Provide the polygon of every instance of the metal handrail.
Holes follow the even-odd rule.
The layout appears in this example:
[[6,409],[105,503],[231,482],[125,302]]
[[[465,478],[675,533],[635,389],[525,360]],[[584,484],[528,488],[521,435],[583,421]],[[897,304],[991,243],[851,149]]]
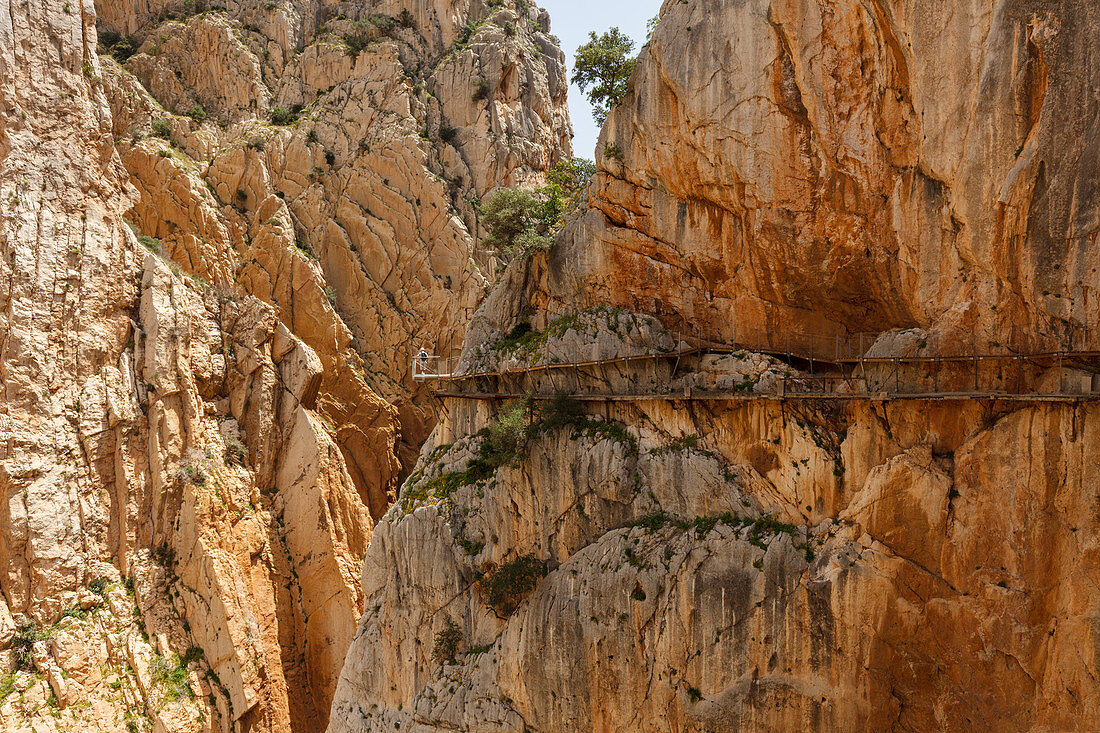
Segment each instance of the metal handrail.
[[[810,394],[805,386],[816,378],[817,394],[873,393],[914,394],[1061,394],[1076,395],[1087,393],[1081,384],[1067,386],[1064,372],[1060,368],[1067,360],[1100,359],[1100,350],[1068,350],[1065,345],[1053,351],[1027,353],[1024,347],[1044,340],[1030,332],[1012,328],[998,340],[984,339],[990,348],[986,353],[977,354],[978,332],[971,330],[970,337],[974,352],[953,354],[945,353],[923,356],[867,356],[867,352],[885,333],[862,332],[841,336],[757,328],[747,329],[731,340],[715,341],[704,339],[698,326],[693,333],[675,332],[674,351],[657,351],[583,362],[585,366],[650,358],[674,357],[678,368],[680,357],[688,354],[727,353],[742,351],[784,356],[809,362],[810,376],[783,379],[783,394]],[[416,382],[435,380],[462,380],[519,374],[553,369],[578,368],[579,362],[550,363],[548,340],[532,362],[485,372],[457,373],[459,356],[419,355],[412,358],[412,379]],[[873,384],[850,376],[814,375],[815,363],[841,366],[858,362],[857,370],[866,373],[866,367],[877,363],[893,366],[892,370]],[[1027,391],[1033,379],[1024,379],[1024,363],[1038,367],[1042,360],[1058,359],[1059,383],[1054,392]],[[940,374],[952,362],[973,363],[973,382],[962,389],[948,391],[940,390]],[[987,360],[1002,360],[1016,363],[1015,389],[1001,376],[982,383],[980,364]],[[919,366],[931,369],[928,385],[908,378],[903,386],[901,371],[902,366]]]
[[454,369],[457,360],[452,357],[443,357],[436,355],[416,356],[411,360],[412,377],[413,381],[425,381],[431,379],[448,379],[453,377]]
[[[778,395],[788,397],[835,395],[997,395],[1048,395],[1077,396],[1093,394],[1091,379],[1087,385],[1081,380],[1074,384],[1062,368],[1066,364],[1065,354],[1041,355],[1056,361],[1047,368],[1058,368],[1058,383],[1048,390],[1035,389],[1033,376],[1025,379],[1025,369],[1042,369],[1034,356],[1021,355],[1012,357],[955,357],[955,368],[944,367],[952,358],[903,357],[883,358],[880,373],[867,373],[872,362],[850,374],[803,375],[782,377]],[[445,380],[454,381],[515,374],[529,374],[537,370],[565,369],[653,358],[679,358],[686,354],[707,354],[707,350],[693,348],[620,357],[581,363],[546,364],[539,367],[526,366],[498,372],[455,374],[458,357],[418,356],[412,359],[412,377],[414,381]],[[992,374],[981,366],[986,360],[1015,365]],[[919,374],[902,377],[902,367],[918,367]],[[965,365],[968,360],[973,366],[973,373]]]

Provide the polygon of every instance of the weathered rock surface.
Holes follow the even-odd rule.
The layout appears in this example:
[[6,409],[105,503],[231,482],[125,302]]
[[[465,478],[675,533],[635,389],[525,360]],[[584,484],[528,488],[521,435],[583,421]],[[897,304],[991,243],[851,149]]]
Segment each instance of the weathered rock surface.
[[[493,260],[475,247],[476,213],[471,202],[496,186],[537,183],[543,171],[570,152],[563,56],[549,39],[545,13],[421,1],[373,9],[321,8],[322,25],[313,25],[305,8],[256,6],[166,21],[141,37],[140,50],[121,69],[105,59],[120,153],[142,195],[132,214],[141,233],[162,239],[170,259],[219,286],[231,281],[279,309],[279,315],[326,363],[319,410],[337,426],[337,439],[361,495],[377,517],[388,507],[403,467],[411,463],[433,420],[412,394],[408,361],[397,356],[419,343],[445,354],[461,345],[465,325],[493,275]],[[131,27],[132,8],[124,3],[103,6],[103,25],[123,32]],[[275,108],[300,111],[293,126],[265,124]],[[154,123],[168,126],[169,143],[146,137]],[[186,118],[195,106],[227,128]],[[253,22],[257,13],[269,18],[263,27]]]
[[[1100,412],[1094,402],[1028,404],[976,399],[792,401],[773,396],[775,384],[794,370],[761,355],[732,353],[666,367],[590,366],[565,387],[582,395],[592,385],[640,394],[655,375],[665,388],[751,392],[752,400],[642,399],[546,402],[517,460],[499,448],[523,421],[493,401],[453,399],[398,500],[375,529],[362,580],[366,608],[340,677],[329,730],[443,731],[1094,730],[1100,717],[1096,629]],[[798,331],[834,338],[865,331],[883,335],[865,343],[873,356],[1095,346],[1098,322],[1088,294],[1095,285],[1096,32],[1100,18],[1091,3],[784,2],[777,0],[670,0],[633,76],[631,91],[603,129],[589,210],[568,226],[549,252],[508,269],[469,327],[463,368],[524,367],[591,353],[608,359],[656,344],[611,338],[612,329],[557,328],[598,308],[653,315],[652,334],[762,343]],[[519,394],[553,387],[542,370],[482,384]],[[872,369],[860,377],[873,392],[886,376]],[[1027,374],[1039,386],[1051,374]]]
[[630,93],[608,119],[596,150],[599,172],[591,189],[591,208],[554,251],[546,286],[556,299],[538,305],[555,312],[602,303],[658,315],[669,325],[700,326],[709,338],[766,339],[781,329],[829,336],[921,326],[952,348],[1096,347],[1098,320],[1094,291],[1100,283],[1093,238],[1097,229],[1097,55],[1096,32],[1100,10],[1091,2],[1004,0],[992,3],[922,2],[791,2],[775,0],[666,1],[659,26],[639,58]]
[[[496,273],[491,254],[478,249],[474,200],[498,185],[535,185],[549,166],[570,153],[563,56],[550,38],[546,13],[525,5],[416,0],[371,5],[249,2],[242,4],[109,1],[11,8],[0,16],[0,318],[0,722],[2,730],[323,730],[343,658],[363,608],[358,578],[374,519],[385,511],[435,419],[408,378],[414,342],[444,351],[461,341],[468,317]],[[123,582],[132,589],[72,625],[94,588]],[[29,662],[15,652],[25,640],[46,633]],[[42,679],[14,670],[25,661]]]
[[[521,464],[476,481],[469,474],[488,412],[451,399],[448,414],[400,499],[376,528],[364,567],[365,614],[347,657],[329,730],[506,730],[1089,730],[1100,711],[1093,669],[1097,506],[1088,476],[1097,469],[1098,416],[1094,407],[1038,406],[993,415],[984,404],[852,403],[827,409],[798,408],[778,401],[711,404],[666,402],[610,403],[590,418],[622,429],[557,428],[533,440]],[[495,569],[531,553],[550,570],[511,616],[502,619],[490,608],[483,584]],[[450,617],[461,634],[453,663],[432,655]]]

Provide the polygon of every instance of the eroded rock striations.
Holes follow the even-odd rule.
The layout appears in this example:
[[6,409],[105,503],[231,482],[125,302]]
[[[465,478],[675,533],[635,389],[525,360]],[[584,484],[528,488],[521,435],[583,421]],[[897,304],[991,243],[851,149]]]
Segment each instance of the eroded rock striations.
[[[1051,405],[990,415],[986,404],[928,406],[902,402],[821,410],[762,400],[722,408],[672,400],[613,405],[539,434],[520,463],[485,475],[470,471],[481,451],[475,433],[491,420],[485,412],[453,401],[434,447],[374,535],[364,568],[365,613],[344,667],[329,730],[506,730],[938,730],[1088,730],[1097,716],[1093,622],[1097,499],[1087,476],[1096,469],[1096,410]],[[486,583],[530,554],[548,571],[510,616],[496,613]],[[450,619],[461,631],[452,661],[432,654]]]
[[596,153],[600,171],[591,192],[592,210],[556,248],[549,290],[557,297],[662,313],[721,337],[783,327],[821,334],[913,327],[932,328],[927,354],[974,345],[985,350],[1008,342],[1021,351],[1059,344],[1095,348],[1097,339],[1096,187],[1097,85],[1096,4],[1084,2],[836,2],[826,3],[721,0],[665,3],[659,27],[642,53],[629,93],[604,127]]
[[443,352],[462,339],[468,317],[495,275],[493,257],[478,248],[474,201],[497,185],[535,185],[554,162],[571,154],[563,57],[549,33],[547,14],[525,3],[411,0],[366,3],[106,2],[5,5],[0,23],[0,383],[0,730],[323,730],[343,658],[362,611],[360,568],[375,518],[386,510],[434,420],[410,380],[406,351],[419,342]]
[[[328,730],[476,731],[1093,730],[1100,719],[1096,631],[1100,415],[1094,402],[1005,402],[985,399],[796,401],[778,395],[779,382],[797,369],[758,355],[736,354],[531,372],[492,384],[506,391],[658,394],[640,400],[447,400],[447,410],[397,501],[375,528],[362,573],[365,609],[341,675]],[[1090,3],[781,2],[777,0],[670,0],[634,74],[630,92],[603,129],[589,210],[567,227],[549,252],[509,269],[470,324],[462,368],[540,366],[676,350],[679,333],[722,342],[801,331],[830,336],[887,331],[870,349],[878,356],[1095,346],[1096,120],[1096,7]],[[705,390],[752,394],[752,401],[706,400]]]

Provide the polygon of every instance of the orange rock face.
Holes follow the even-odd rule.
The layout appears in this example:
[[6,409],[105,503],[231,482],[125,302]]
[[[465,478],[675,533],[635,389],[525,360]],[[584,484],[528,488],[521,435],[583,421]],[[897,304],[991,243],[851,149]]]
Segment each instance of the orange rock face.
[[610,302],[644,312],[664,313],[669,323],[702,324],[711,336],[732,338],[747,331],[784,328],[828,335],[906,327],[929,328],[985,349],[993,342],[1023,349],[1044,345],[1096,346],[1098,265],[1091,242],[1096,209],[1094,177],[1095,49],[1086,30],[1098,21],[1091,3],[960,5],[950,2],[813,3],[723,1],[667,3],[659,26],[641,55],[629,93],[604,128],[597,151],[600,172],[591,191],[592,211],[554,252],[554,295],[587,303]]
[[[990,403],[848,403],[808,406],[761,399],[743,404],[657,401],[590,404],[588,418],[621,427],[621,433],[558,428],[536,433],[518,464],[501,467],[488,480],[457,479],[479,453],[479,429],[492,421],[483,403],[450,399],[447,417],[400,500],[376,528],[363,571],[366,612],[348,654],[333,707],[332,732],[419,725],[425,729],[680,730],[1089,730],[1100,713],[1092,616],[1096,601],[1097,498],[1088,477],[1097,470],[1097,409],[1052,405],[991,410]],[[529,553],[545,563],[549,571],[506,619],[497,614],[475,580]],[[449,663],[432,654],[448,616],[459,630],[458,654]]]
[[[397,503],[376,526],[362,576],[366,607],[338,685],[329,729],[657,731],[1087,731],[1100,722],[1096,623],[1100,410],[1095,402],[1012,402],[989,399],[802,401],[757,394],[743,402],[725,400],[715,370],[762,378],[776,367],[759,356],[733,354],[730,363],[679,361],[668,383],[699,387],[692,401],[644,395],[655,372],[621,363],[586,367],[564,381],[579,393],[621,392],[567,408],[544,403],[518,459],[486,468],[498,446],[485,438],[513,425],[498,403],[454,398]],[[833,337],[864,331],[882,335],[868,349],[875,356],[1096,345],[1095,173],[1097,10],[1092,3],[803,2],[779,0],[690,0],[664,3],[660,25],[640,57],[627,96],[603,129],[589,210],[572,221],[549,252],[510,269],[470,322],[464,365],[542,364],[632,347],[615,324],[655,316],[671,331],[759,344],[795,330]],[[509,616],[484,588],[520,577],[529,580]],[[550,378],[520,373],[486,385],[521,395]],[[503,337],[528,320],[527,353]],[[605,327],[591,333],[586,318],[609,313]],[[638,313],[624,320],[611,305]]]

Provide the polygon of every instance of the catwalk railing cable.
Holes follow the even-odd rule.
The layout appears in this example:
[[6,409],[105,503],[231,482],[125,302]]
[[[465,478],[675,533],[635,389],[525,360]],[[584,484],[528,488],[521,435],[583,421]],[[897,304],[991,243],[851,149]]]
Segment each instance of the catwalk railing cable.
[[[824,397],[865,398],[927,396],[974,397],[987,396],[1100,398],[1100,350],[1077,350],[956,354],[920,356],[867,356],[867,351],[877,338],[865,333],[832,340],[832,351],[813,347],[826,341],[796,333],[781,338],[783,348],[722,343],[677,333],[673,349],[598,359],[551,360],[547,341],[541,350],[524,351],[527,361],[501,368],[457,373],[459,358],[420,354],[412,360],[413,381],[450,384],[450,390],[435,389],[442,395],[457,396],[464,393],[455,388],[468,382],[602,366],[649,360],[676,360],[677,366],[682,358],[710,354],[763,353],[809,364],[809,373],[780,378],[778,388],[766,395],[735,390],[729,397],[741,399],[768,397],[815,399]],[[698,387],[693,398],[725,399],[721,395]],[[1041,373],[1052,368],[1057,370],[1057,383],[1040,380]],[[681,397],[680,393],[670,390],[645,393],[651,396]],[[835,368],[829,373],[815,374],[815,365]],[[489,390],[485,395],[505,393]],[[1076,367],[1067,373],[1066,366]]]

